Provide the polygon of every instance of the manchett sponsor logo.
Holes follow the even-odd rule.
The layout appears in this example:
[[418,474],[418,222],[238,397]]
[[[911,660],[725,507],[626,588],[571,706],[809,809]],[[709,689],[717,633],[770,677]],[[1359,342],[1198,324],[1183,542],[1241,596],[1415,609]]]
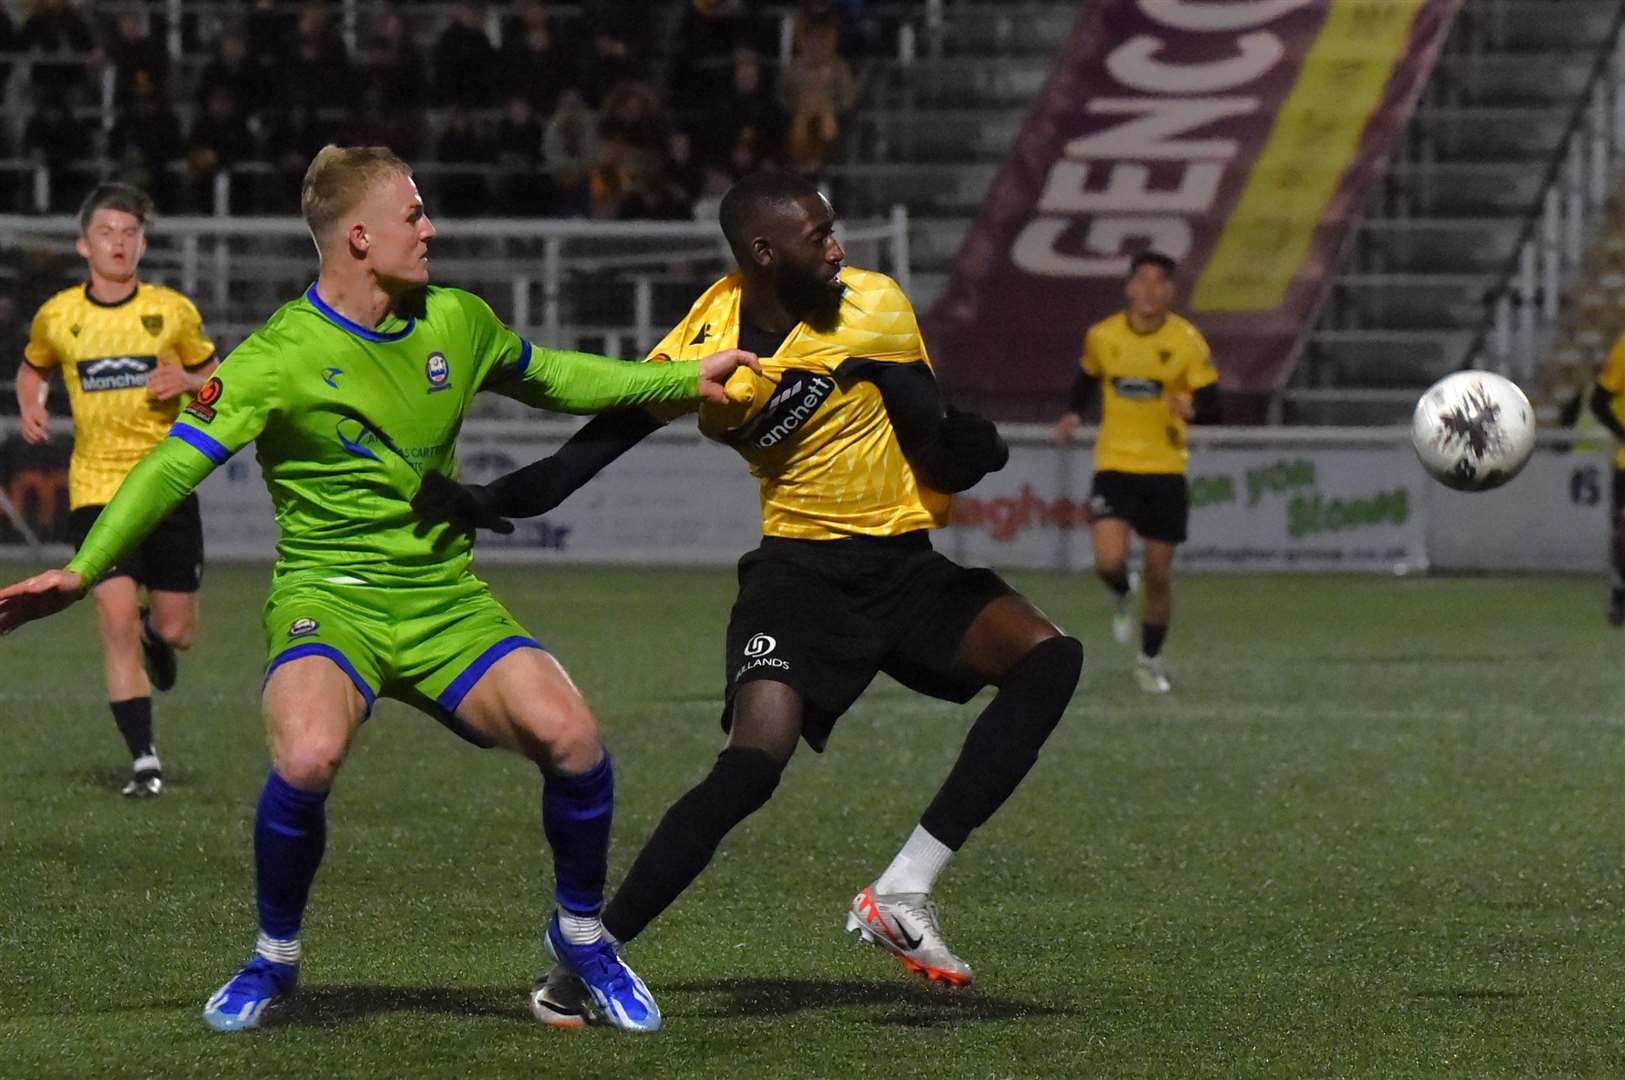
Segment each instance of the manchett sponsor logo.
[[80,362],[77,367],[81,389],[87,392],[94,392],[144,387],[152,370],[157,366],[156,356],[122,356]]

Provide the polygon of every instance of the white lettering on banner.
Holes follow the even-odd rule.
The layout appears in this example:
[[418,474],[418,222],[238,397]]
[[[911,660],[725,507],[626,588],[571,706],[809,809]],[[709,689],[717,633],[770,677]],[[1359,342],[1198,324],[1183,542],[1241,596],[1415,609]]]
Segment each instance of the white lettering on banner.
[[[1130,258],[1123,243],[1139,240],[1177,259],[1189,252],[1193,230],[1190,219],[1211,214],[1220,190],[1225,167],[1212,163],[1189,167],[1176,190],[1151,192],[1145,161],[1233,159],[1240,148],[1236,139],[1177,137],[1222,120],[1253,115],[1261,106],[1259,97],[1193,97],[1241,88],[1267,75],[1288,57],[1279,35],[1259,29],[1308,5],[1313,0],[1248,0],[1244,2],[1196,3],[1191,0],[1137,0],[1144,15],[1175,30],[1234,34],[1235,53],[1227,57],[1183,63],[1159,60],[1166,40],[1150,34],[1136,34],[1114,48],[1104,59],[1107,73],[1129,90],[1170,97],[1098,97],[1085,106],[1088,114],[1129,116],[1123,123],[1067,141],[1063,157],[1051,164],[1036,214],[1013,239],[1009,258],[1016,267],[1034,276],[1071,278],[1118,277],[1126,273]],[[1087,162],[1110,162],[1104,191],[1086,191]],[[1082,237],[1082,250],[1061,243]],[[1150,211],[1163,217],[1128,216]]]
[[1261,76],[1277,64],[1285,54],[1285,49],[1277,35],[1261,31],[1238,36],[1239,54],[1228,59],[1195,64],[1165,64],[1152,59],[1164,46],[1162,39],[1138,34],[1113,50],[1106,59],[1106,68],[1120,83],[1142,92],[1190,94],[1216,92],[1241,86]]
[[1047,213],[1085,213],[1093,211],[1118,211],[1122,212],[1203,210],[1213,204],[1223,172],[1222,166],[1213,163],[1193,164],[1183,170],[1179,187],[1172,190],[1152,190],[1149,185],[1151,170],[1142,164],[1115,163],[1109,166],[1107,186],[1102,190],[1085,190],[1090,166],[1083,162],[1061,161],[1051,172],[1039,202],[1039,209]]
[[1015,265],[1035,276],[1073,277],[1121,277],[1127,273],[1131,257],[1122,251],[1124,240],[1145,239],[1151,247],[1177,260],[1189,252],[1193,232],[1188,221],[1177,217],[1103,217],[1089,223],[1084,248],[1100,257],[1080,257],[1057,250],[1057,243],[1076,223],[1072,218],[1044,217],[1029,221],[1018,236],[1011,251],[1011,259]]
[[1086,106],[1090,114],[1135,117],[1128,121],[1096,133],[1072,139],[1066,145],[1065,154],[1072,159],[1116,159],[1177,160],[1234,157],[1239,147],[1234,139],[1178,140],[1173,137],[1228,117],[1247,115],[1258,110],[1261,101],[1255,97],[1225,97],[1202,100],[1191,98],[1149,99],[1145,98],[1097,98]]
[[1297,9],[1309,5],[1314,0],[1224,0],[1201,2],[1190,0],[1141,0],[1140,7],[1147,16],[1171,28],[1192,31],[1234,31],[1268,24]]

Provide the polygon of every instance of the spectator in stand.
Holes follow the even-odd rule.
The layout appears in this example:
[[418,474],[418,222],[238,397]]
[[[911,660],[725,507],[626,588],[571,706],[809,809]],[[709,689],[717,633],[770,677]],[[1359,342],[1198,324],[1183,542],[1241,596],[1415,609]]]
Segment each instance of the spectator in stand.
[[100,66],[103,59],[90,23],[83,15],[64,0],[37,0],[25,21],[18,42],[20,49],[29,54],[32,61],[32,86],[36,101],[48,97],[62,97],[69,105],[88,99],[91,87],[88,66]]
[[787,118],[774,93],[758,54],[750,48],[739,48],[734,53],[729,90],[710,113],[707,122],[698,129],[705,134],[705,142],[699,149],[700,156],[708,160],[726,160],[746,129],[752,129],[755,144],[771,147],[782,145],[787,127]]
[[[378,85],[391,109],[415,110],[421,108],[427,100],[425,69],[422,55],[407,28],[405,20],[397,10],[385,8],[376,18],[372,32],[367,36],[364,56],[368,81]],[[396,148],[403,157],[410,157],[404,150]]]
[[749,47],[751,22],[742,0],[692,0],[684,10],[679,28],[670,89],[672,106],[677,112],[703,111],[725,95],[730,79],[730,58],[737,47]]
[[273,167],[273,175],[265,191],[263,209],[268,212],[298,211],[302,181],[306,168],[318,150],[328,142],[328,131],[311,106],[296,101],[290,108],[277,112],[265,142],[265,157]]
[[784,75],[779,92],[791,115],[786,153],[790,167],[804,176],[816,177],[826,165],[840,133],[843,116],[856,104],[857,88],[851,70],[837,52],[839,36],[838,16],[829,0],[804,0],[802,10],[798,12],[794,40],[795,54]]
[[553,215],[561,217],[586,217],[592,211],[591,176],[598,155],[597,138],[598,118],[579,90],[572,88],[564,92],[545,129],[543,141],[544,159],[550,168],[554,192]]
[[639,151],[664,153],[666,138],[665,126],[655,92],[647,83],[635,80],[623,80],[610,90],[603,103],[599,126],[600,137],[614,138]]
[[[253,137],[230,84],[221,80],[209,88],[202,108],[193,123],[187,140],[186,153],[192,210],[199,213],[212,213],[214,208],[214,182],[218,174],[255,157],[256,149]],[[247,194],[253,187],[245,177],[233,182],[231,193],[231,208],[240,212],[254,204]]]
[[143,74],[132,83],[130,104],[121,110],[108,136],[107,153],[114,165],[115,178],[149,192],[158,210],[173,211],[179,203],[181,183],[169,166],[182,158],[184,141],[179,120],[170,104]]
[[170,57],[164,44],[150,37],[148,16],[137,12],[127,12],[118,16],[113,44],[109,48],[109,58],[115,69],[115,104],[121,108],[130,105],[133,85],[142,78],[161,95],[169,96]]
[[649,67],[648,40],[652,20],[649,16],[647,4],[638,0],[598,0],[582,14],[585,45],[580,51],[582,58],[578,65],[576,85],[581,88],[587,103],[595,109],[601,108],[608,91],[622,82],[644,77]]
[[691,216],[691,202],[674,178],[664,156],[644,151],[634,151],[628,157],[628,165],[624,178],[625,188],[617,208],[617,216],[622,220],[688,220]]
[[633,159],[637,152],[613,129],[607,129],[601,125],[594,163],[588,177],[590,200],[589,216],[597,220],[619,220],[621,216],[621,204],[632,188]]
[[502,213],[512,216],[542,216],[548,214],[551,207],[551,184],[542,164],[543,126],[526,96],[515,95],[507,98],[494,140],[497,164],[507,170],[499,179],[499,205]]
[[234,29],[228,29],[217,36],[211,58],[201,70],[198,83],[197,98],[207,104],[217,89],[224,88],[229,92],[238,112],[244,117],[251,117],[258,111],[260,98],[260,75],[252,63],[243,33]]
[[39,108],[26,123],[23,139],[23,152],[34,162],[47,168],[50,174],[50,211],[65,212],[77,208],[89,186],[89,174],[74,166],[86,162],[91,152],[91,135],[88,127],[72,115],[64,94],[52,93],[43,96]]
[[576,84],[573,58],[565,46],[557,40],[548,21],[545,6],[535,2],[521,6],[521,20],[505,43],[501,55],[501,84],[504,97],[523,96],[536,114],[543,117],[552,115],[563,92]]
[[337,27],[332,24],[326,7],[321,2],[309,2],[301,8],[287,59],[280,67],[277,99],[301,99],[317,110],[330,109],[348,110],[356,95],[355,75],[349,54]]
[[[494,149],[467,108],[456,105],[448,110],[435,154],[436,160],[446,167],[439,185],[439,197],[435,202],[440,208],[439,212],[449,218],[478,216],[486,209],[489,201],[489,189],[483,167],[494,163]],[[466,171],[450,169],[454,165],[471,165],[476,167]]]
[[422,133],[424,125],[421,113],[416,110],[397,107],[390,97],[384,83],[369,79],[362,91],[359,107],[352,110],[346,123],[340,128],[337,138],[338,144],[349,146],[386,146],[408,160],[418,158],[423,145]]
[[483,5],[474,0],[464,0],[453,9],[451,20],[441,34],[434,48],[435,104],[468,108],[487,108],[495,102],[498,55],[486,32]]
[[250,55],[250,66],[256,74],[254,101],[257,109],[272,107],[280,98],[275,92],[282,78],[280,68],[291,50],[297,24],[296,18],[275,0],[255,0],[244,24],[244,35]]

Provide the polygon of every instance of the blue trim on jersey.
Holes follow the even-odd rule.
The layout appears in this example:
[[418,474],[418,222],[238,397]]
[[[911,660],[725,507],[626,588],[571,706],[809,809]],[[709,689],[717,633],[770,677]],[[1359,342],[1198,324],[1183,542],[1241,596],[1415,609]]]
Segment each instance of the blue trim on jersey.
[[521,337],[521,350],[519,358],[512,372],[512,377],[520,377],[524,375],[531,361],[533,349],[532,343],[527,339]]
[[409,318],[405,327],[393,333],[382,333],[362,326],[350,320],[332,308],[322,299],[317,291],[316,283],[311,283],[304,296],[319,313],[340,328],[367,341],[382,343],[394,342],[402,339],[411,333],[415,326],[415,318]]
[[268,664],[265,675],[266,682],[278,667],[288,662],[310,656],[323,656],[335,663],[350,679],[364,699],[369,713],[376,698],[376,694],[346,657],[334,646],[319,642],[307,642],[291,647],[278,654]]
[[436,699],[436,703],[449,714],[454,713],[463,700],[490,668],[503,657],[519,648],[535,648],[545,651],[545,647],[534,639],[522,636],[512,636],[500,640],[488,648],[465,669]]
[[205,432],[190,425],[177,421],[172,425],[168,437],[177,438],[193,447],[205,455],[216,465],[221,465],[227,462],[234,452],[230,450]]

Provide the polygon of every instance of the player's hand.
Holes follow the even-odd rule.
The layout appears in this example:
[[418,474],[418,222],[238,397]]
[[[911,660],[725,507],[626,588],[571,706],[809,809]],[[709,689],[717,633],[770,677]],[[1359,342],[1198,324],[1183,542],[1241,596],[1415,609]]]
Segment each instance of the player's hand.
[[1182,419],[1189,421],[1194,414],[1194,398],[1191,392],[1175,392],[1170,394],[1166,398],[1169,410]]
[[1082,422],[1082,418],[1075,412],[1067,412],[1057,422],[1054,429],[1054,437],[1057,443],[1068,444],[1073,441]]
[[8,634],[26,623],[47,617],[67,607],[84,596],[86,591],[79,574],[64,570],[50,570],[0,590],[0,637]]
[[1003,468],[1008,463],[1009,447],[992,421],[973,413],[960,411],[950,405],[939,429],[938,439],[942,446],[959,459],[975,463],[986,472],[993,472]]
[[729,404],[731,400],[726,388],[729,379],[738,368],[745,367],[758,374],[762,373],[760,363],[756,355],[747,351],[736,348],[721,350],[700,360],[698,393],[704,400],[721,405]]
[[178,364],[168,363],[160,363],[149,373],[146,385],[146,391],[149,398],[158,401],[168,401],[197,389],[196,380]]
[[21,409],[19,430],[22,437],[28,443],[37,444],[45,442],[49,436],[49,413],[43,405],[32,406]]
[[438,471],[430,470],[423,478],[410,506],[426,522],[450,521],[468,530],[484,528],[500,535],[514,533],[514,524],[499,514],[494,506],[494,497],[488,488],[482,485],[463,485],[451,480]]

